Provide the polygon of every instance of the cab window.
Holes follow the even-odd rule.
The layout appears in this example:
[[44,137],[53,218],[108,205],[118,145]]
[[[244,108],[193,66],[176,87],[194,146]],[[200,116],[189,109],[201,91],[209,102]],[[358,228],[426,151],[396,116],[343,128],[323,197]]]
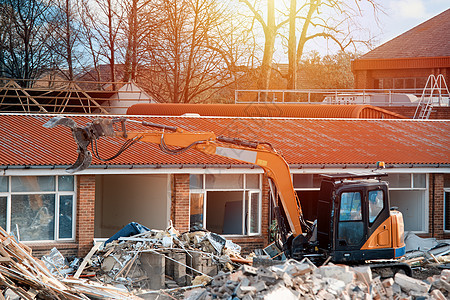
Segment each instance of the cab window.
[[359,245],[364,235],[364,225],[362,219],[362,210],[361,205],[362,201],[361,192],[345,192],[341,194],[338,230],[337,239],[338,237],[338,246],[355,246]]
[[382,190],[375,190],[373,191],[369,191],[369,223],[373,223],[379,214],[380,214],[384,207],[384,194]]
[[361,205],[361,194],[358,192],[346,192],[341,194],[341,199],[340,212],[340,216],[339,220],[341,221],[362,220]]

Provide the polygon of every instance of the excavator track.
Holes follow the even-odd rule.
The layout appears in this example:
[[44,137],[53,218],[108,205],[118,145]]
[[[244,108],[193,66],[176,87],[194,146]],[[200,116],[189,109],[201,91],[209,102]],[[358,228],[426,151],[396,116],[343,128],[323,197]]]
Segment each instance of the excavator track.
[[398,273],[403,273],[408,276],[411,277],[413,276],[413,272],[411,268],[408,264],[400,262],[392,261],[384,261],[380,262],[372,262],[366,265],[367,266],[371,267],[372,272],[378,275],[382,278],[386,278],[393,277]]

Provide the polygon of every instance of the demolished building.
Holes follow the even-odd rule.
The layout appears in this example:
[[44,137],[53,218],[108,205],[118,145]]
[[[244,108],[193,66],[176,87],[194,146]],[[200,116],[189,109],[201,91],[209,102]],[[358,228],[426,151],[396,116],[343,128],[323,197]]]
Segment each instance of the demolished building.
[[[91,249],[94,238],[109,237],[133,220],[150,228],[166,228],[171,219],[176,230],[183,232],[200,227],[225,236],[242,247],[244,253],[267,245],[270,239],[271,211],[267,181],[261,169],[252,165],[237,163],[230,159],[212,157],[191,151],[175,156],[164,154],[155,145],[138,143],[108,164],[94,158],[92,167],[79,173],[69,174],[64,169],[76,160],[76,147],[69,130],[62,128],[46,129],[41,126],[53,117],[49,115],[2,114],[0,118],[1,125],[0,190],[1,208],[0,225],[10,232],[18,232],[21,240],[32,248],[36,256],[44,255],[55,246],[65,255],[84,255]],[[374,169],[376,161],[385,160],[391,192],[391,204],[399,208],[405,219],[405,230],[425,236],[445,238],[450,227],[449,200],[450,122],[446,120],[426,121],[409,120],[268,118],[180,116],[127,116],[133,119],[174,126],[194,131],[212,131],[219,135],[269,142],[282,153],[290,165],[295,189],[299,195],[307,219],[314,219],[320,180],[319,174],[367,170]],[[113,156],[121,145],[120,141],[112,139],[99,143],[99,151],[103,157]],[[95,116],[70,116],[81,126],[92,120]]]

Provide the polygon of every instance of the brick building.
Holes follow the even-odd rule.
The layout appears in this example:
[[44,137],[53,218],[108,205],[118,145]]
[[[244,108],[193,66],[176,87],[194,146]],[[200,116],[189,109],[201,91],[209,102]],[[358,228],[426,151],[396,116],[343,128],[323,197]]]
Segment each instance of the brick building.
[[383,89],[387,90],[398,89],[406,89],[410,90],[421,89],[425,87],[428,76],[432,74],[437,75],[441,74],[445,77],[446,83],[450,83],[450,8],[440,14],[428,20],[391,40],[383,44],[352,62],[352,68],[355,78],[355,89]]
[[[270,212],[268,184],[261,168],[224,158],[205,155],[192,150],[176,156],[162,153],[156,145],[139,142],[108,164],[94,158],[91,167],[79,173],[69,174],[64,169],[76,160],[76,148],[69,129],[61,127],[49,129],[41,127],[53,116],[24,114],[0,114],[0,225],[11,232],[19,231],[22,240],[33,248],[37,256],[56,246],[63,254],[84,254],[91,248],[93,238],[108,238],[132,220],[154,229],[165,229],[170,220],[181,233],[197,225],[223,235],[248,249],[261,247],[267,244],[269,236]],[[270,142],[277,149],[281,151],[290,166],[295,190],[299,194],[306,219],[313,219],[316,213],[315,204],[319,188],[319,174],[367,170],[372,169],[376,161],[386,161],[391,191],[391,203],[403,212],[407,231],[440,238],[450,236],[450,120],[423,121],[399,119],[345,119],[345,115],[341,110],[341,119],[284,117],[160,116],[129,116],[130,119],[175,126],[191,131],[212,131],[218,135]],[[110,157],[121,147],[122,141],[115,139],[103,139],[98,143],[101,157]],[[70,116],[80,125],[84,125],[96,116]],[[131,122],[129,130],[139,126]]]

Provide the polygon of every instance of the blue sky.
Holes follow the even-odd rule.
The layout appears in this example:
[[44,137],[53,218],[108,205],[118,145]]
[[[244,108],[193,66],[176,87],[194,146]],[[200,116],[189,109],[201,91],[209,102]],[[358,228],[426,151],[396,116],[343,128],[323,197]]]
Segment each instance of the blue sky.
[[380,23],[374,29],[375,33],[379,33],[379,41],[377,44],[379,45],[401,34],[449,8],[450,8],[450,0],[387,0],[383,1],[379,1],[384,7],[386,14],[380,14]]
[[[381,6],[382,11],[377,14],[377,21],[374,15],[372,5],[366,0],[359,0],[358,4],[362,10],[362,15],[354,21],[362,27],[359,38],[362,40],[372,39],[372,49],[388,41],[427,20],[450,8],[450,0],[376,0]],[[339,50],[338,46],[331,41],[327,41],[323,39],[315,39],[308,42],[305,46],[305,53],[312,51],[318,51],[321,56],[335,53]],[[286,49],[278,44],[275,51],[275,61],[282,62],[287,62]],[[359,43],[357,50],[361,55],[371,50]],[[345,0],[352,4],[354,0]],[[347,49],[352,52],[355,49]]]

